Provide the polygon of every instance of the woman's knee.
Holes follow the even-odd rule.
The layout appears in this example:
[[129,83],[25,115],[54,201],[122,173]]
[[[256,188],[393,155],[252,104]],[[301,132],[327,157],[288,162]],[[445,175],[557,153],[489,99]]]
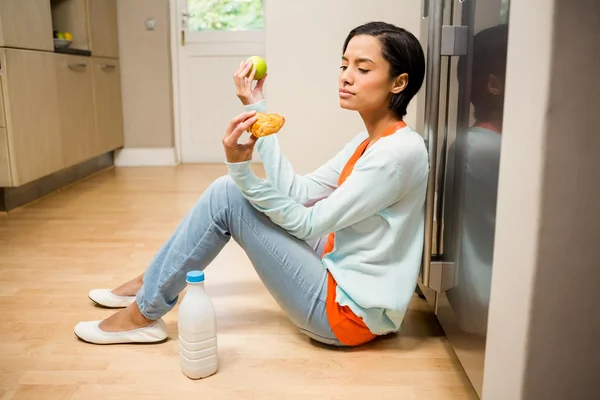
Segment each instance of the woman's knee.
[[243,196],[239,188],[230,176],[225,175],[216,179],[207,189],[205,193],[212,198],[219,198],[227,202],[227,204],[233,204],[247,201]]
[[231,177],[227,175],[224,175],[214,180],[207,189],[205,194],[209,193],[212,195],[216,194],[226,196],[231,196],[232,193],[239,192],[239,189]]
[[232,188],[233,187],[237,187],[235,183],[232,178],[228,175],[224,175],[217,178],[209,187],[210,188],[214,190],[227,190]]

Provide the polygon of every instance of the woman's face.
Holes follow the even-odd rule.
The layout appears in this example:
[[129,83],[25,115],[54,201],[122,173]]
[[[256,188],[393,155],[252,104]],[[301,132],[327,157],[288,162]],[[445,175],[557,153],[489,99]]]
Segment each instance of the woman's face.
[[339,87],[340,106],[345,109],[361,112],[370,112],[376,110],[387,109],[395,86],[395,80],[389,78],[390,66],[383,56],[380,42],[377,38],[367,35],[358,35],[351,39],[342,58],[342,65],[340,74]]

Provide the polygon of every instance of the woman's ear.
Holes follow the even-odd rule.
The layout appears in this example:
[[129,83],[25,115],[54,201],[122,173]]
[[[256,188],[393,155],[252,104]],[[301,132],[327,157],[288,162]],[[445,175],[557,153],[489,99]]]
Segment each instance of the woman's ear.
[[394,80],[394,84],[391,90],[391,93],[396,94],[397,94],[405,90],[408,84],[408,73],[404,73],[400,75]]
[[491,74],[489,74],[488,79],[488,89],[487,87],[488,92],[494,95],[498,95],[502,93],[503,90],[502,83],[495,75]]

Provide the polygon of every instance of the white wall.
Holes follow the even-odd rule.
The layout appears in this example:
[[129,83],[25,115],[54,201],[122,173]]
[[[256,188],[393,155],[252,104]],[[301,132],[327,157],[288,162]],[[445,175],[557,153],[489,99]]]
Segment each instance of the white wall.
[[[343,43],[350,30],[361,24],[375,20],[381,20],[403,27],[419,37],[421,2],[417,0],[319,0],[265,0],[266,59],[269,73],[265,92],[270,112],[280,113],[286,117],[286,128],[279,136],[283,150],[298,172],[305,173],[317,167],[338,152],[345,142],[365,128],[357,112],[343,110],[339,107],[338,86],[339,69]],[[409,108],[406,120],[410,126],[416,127],[416,96]]]
[[[308,172],[335,154],[347,140],[363,129],[362,122],[356,113],[340,109],[337,91],[340,60],[343,41],[350,30],[360,24],[373,20],[381,20],[401,26],[419,36],[421,3],[417,0],[374,0],[368,3],[356,0],[302,0],[265,0],[266,56],[269,68],[266,92],[270,111],[283,113],[287,119],[286,129],[280,137],[284,151],[299,172]],[[123,95],[125,147],[172,147],[174,142],[169,37],[169,0],[118,0],[118,19]],[[408,110],[407,123],[415,128],[416,124],[416,96]],[[158,23],[156,31],[146,31],[144,24],[145,18],[156,18]]]
[[590,399],[598,397],[600,319],[597,305],[600,264],[597,253],[600,210],[598,206],[600,163],[597,153],[600,148],[599,78],[600,64],[600,16],[597,0],[582,0],[575,7],[570,0],[530,0],[512,3],[511,8],[505,108],[491,302],[486,354],[483,400],[537,400]]

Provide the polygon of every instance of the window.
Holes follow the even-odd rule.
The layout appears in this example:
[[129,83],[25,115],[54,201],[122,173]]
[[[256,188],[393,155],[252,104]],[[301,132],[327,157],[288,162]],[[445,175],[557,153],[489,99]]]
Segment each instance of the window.
[[190,16],[188,22],[188,27],[189,31],[240,31],[263,30],[264,26],[263,15],[263,0],[188,0],[188,11]]

